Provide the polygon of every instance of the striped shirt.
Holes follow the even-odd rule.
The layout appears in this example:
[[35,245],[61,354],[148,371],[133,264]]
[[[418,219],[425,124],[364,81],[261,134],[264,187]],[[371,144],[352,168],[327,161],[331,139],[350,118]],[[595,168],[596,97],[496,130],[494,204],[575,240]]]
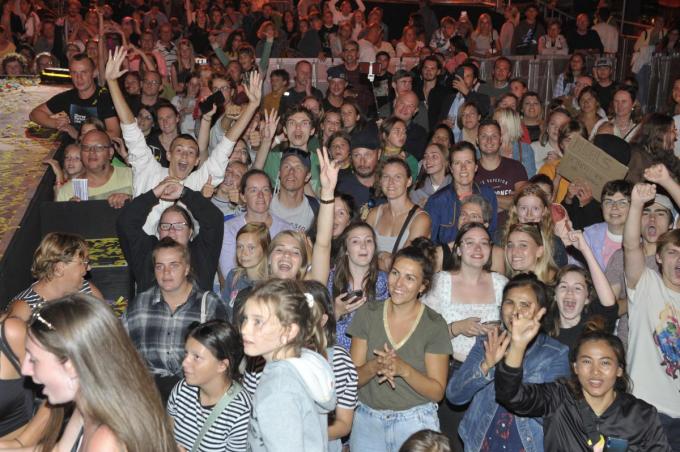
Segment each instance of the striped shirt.
[[[247,440],[249,421],[252,407],[250,395],[243,389],[227,406],[218,417],[204,436],[197,451],[226,452],[245,452],[247,448]],[[199,397],[199,387],[188,385],[183,378],[177,384],[171,392],[167,406],[167,411],[174,421],[174,433],[176,442],[187,450],[191,450],[211,412],[215,406],[202,407]]]
[[[357,394],[358,374],[349,354],[343,347],[336,345],[328,349],[329,355],[332,355],[332,366],[334,377],[337,402],[336,408],[341,408],[352,410],[356,409],[358,396]],[[264,359],[258,358],[253,364],[249,363],[247,370],[244,374],[243,383],[244,389],[253,397],[260,379],[265,363]]]
[[[16,301],[21,300],[25,301],[32,310],[39,308],[46,300],[34,291],[34,287],[37,281],[32,284],[26,289],[15,296],[12,300],[12,302]],[[83,279],[83,284],[78,292],[81,293],[91,295],[92,291],[89,281]]]

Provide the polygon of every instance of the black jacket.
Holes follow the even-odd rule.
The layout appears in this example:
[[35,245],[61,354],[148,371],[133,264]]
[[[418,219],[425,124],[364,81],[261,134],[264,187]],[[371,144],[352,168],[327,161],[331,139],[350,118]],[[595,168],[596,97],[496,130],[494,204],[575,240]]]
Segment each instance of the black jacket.
[[[486,118],[491,112],[491,103],[488,95],[474,91],[470,91],[466,97],[465,95],[465,101],[473,102],[477,107],[482,118]],[[450,90],[445,96],[442,101],[439,116],[439,122],[447,119],[449,111],[458,93],[458,90]]]
[[[537,384],[522,384],[523,368],[516,369],[506,366],[503,361],[496,366],[495,377],[495,388],[497,401],[515,414],[526,417],[544,417],[544,447],[547,452],[587,452],[593,450],[586,444],[587,438],[586,430],[576,399],[564,382]],[[618,393],[614,401],[606,411],[598,418],[589,406],[585,405],[584,416],[592,416],[596,428],[603,436],[623,439],[628,441],[628,452],[672,452],[660,422],[656,409],[647,403],[627,393]]]
[[[199,226],[199,233],[189,243],[192,271],[197,283],[202,290],[212,290],[215,275],[222,246],[224,231],[224,223],[223,216],[220,210],[200,193],[189,189],[185,187],[184,191],[180,199],[191,213]],[[136,289],[137,293],[147,290],[155,283],[155,276],[151,256],[153,248],[159,240],[156,236],[150,236],[144,232],[143,226],[151,210],[159,201],[152,190],[133,199],[123,210],[117,221],[117,230],[122,249],[137,285]]]

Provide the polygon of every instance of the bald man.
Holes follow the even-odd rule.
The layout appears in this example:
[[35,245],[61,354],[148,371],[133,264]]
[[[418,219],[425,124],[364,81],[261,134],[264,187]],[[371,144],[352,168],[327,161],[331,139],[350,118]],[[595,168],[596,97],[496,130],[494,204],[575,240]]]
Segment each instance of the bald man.
[[[87,181],[88,200],[107,200],[112,207],[121,208],[127,200],[131,199],[132,191],[132,170],[127,167],[115,167],[110,164],[114,151],[110,137],[104,132],[97,130],[92,130],[83,137],[80,144],[81,158],[84,169],[84,177]],[[74,195],[73,179],[61,187],[57,195],[57,201],[82,201]]]
[[427,132],[424,127],[417,124],[414,120],[418,112],[420,102],[417,95],[412,91],[404,91],[395,99],[394,104],[393,115],[406,122],[407,126],[407,138],[404,148],[418,160],[423,158],[425,148],[427,144]]

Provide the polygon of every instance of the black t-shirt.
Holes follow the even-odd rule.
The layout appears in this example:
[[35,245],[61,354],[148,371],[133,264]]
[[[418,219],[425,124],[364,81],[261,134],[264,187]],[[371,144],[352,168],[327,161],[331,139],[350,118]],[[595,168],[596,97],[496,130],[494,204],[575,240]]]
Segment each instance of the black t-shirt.
[[151,149],[155,159],[165,168],[169,167],[169,162],[167,159],[167,152],[163,147],[159,138],[161,131],[152,131],[146,139],[147,146]]
[[107,88],[102,87],[97,89],[93,95],[86,99],[81,99],[78,95],[78,91],[74,88],[58,94],[54,96],[46,102],[48,109],[54,114],[65,112],[69,116],[71,124],[78,131],[87,118],[94,117],[104,121],[109,118],[117,116],[114,108],[113,103]]
[[603,45],[599,36],[596,31],[589,29],[585,35],[581,35],[574,29],[568,33],[566,37],[570,53],[578,50],[599,49],[601,54],[604,50]]
[[593,88],[597,94],[599,103],[604,110],[607,111],[612,100],[616,88],[616,84],[612,83],[605,87],[600,86],[598,82],[593,85]]
[[366,187],[360,182],[352,170],[349,169],[345,169],[340,171],[336,190],[337,192],[351,196],[354,200],[355,211],[359,211],[367,203],[369,208],[379,204],[375,196],[375,191],[373,187]]
[[612,306],[606,307],[601,304],[599,300],[595,300],[590,307],[590,312],[586,315],[582,314],[580,322],[572,328],[561,328],[557,337],[554,338],[571,349],[575,347],[582,333],[587,322],[594,316],[599,316],[603,318],[605,322],[605,327],[608,332],[613,332],[618,315],[618,307],[617,303]]
[[531,143],[532,142],[537,141],[540,139],[541,129],[539,125],[529,125],[527,126],[526,126],[529,133]]
[[390,102],[390,84],[393,74],[386,72],[382,75],[376,75],[373,84],[373,89],[377,105],[379,109]]

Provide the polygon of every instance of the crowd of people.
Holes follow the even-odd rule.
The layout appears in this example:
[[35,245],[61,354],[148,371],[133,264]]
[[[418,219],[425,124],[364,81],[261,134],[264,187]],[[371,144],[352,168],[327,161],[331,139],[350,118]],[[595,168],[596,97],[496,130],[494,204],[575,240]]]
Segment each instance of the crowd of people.
[[[537,7],[507,8],[504,25],[496,31],[490,14],[437,17],[425,0],[394,42],[379,6],[368,11],[363,2],[302,0],[280,11],[262,1],[127,1],[85,10],[77,0],[69,0],[62,16],[40,0],[4,1],[0,23],[0,55],[4,74],[19,75],[61,65],[68,68],[73,86],[34,108],[29,118],[42,127],[61,131],[63,158],[51,161],[56,202],[106,201],[115,210],[117,235],[136,288],[119,319],[88,274],[91,264],[87,240],[64,231],[47,234],[36,249],[31,270],[36,281],[14,297],[0,321],[0,449],[99,451],[517,451],[680,451],[680,203],[680,80],[675,80],[667,111],[644,113],[651,54],[678,50],[678,28],[659,19],[639,38],[630,77],[617,82],[612,68],[618,37],[607,6],[577,15],[574,25],[542,20]],[[573,146],[587,140],[629,169],[624,179],[607,181],[600,190],[589,178],[563,178],[560,164]],[[568,67],[556,80],[550,103],[513,75],[512,55],[569,55]],[[329,68],[326,93],[314,86],[312,62],[300,59],[293,72],[268,68],[270,57],[341,58],[341,64]],[[418,57],[416,67],[389,73],[391,57]],[[479,59],[494,58],[490,79],[480,79]]]

